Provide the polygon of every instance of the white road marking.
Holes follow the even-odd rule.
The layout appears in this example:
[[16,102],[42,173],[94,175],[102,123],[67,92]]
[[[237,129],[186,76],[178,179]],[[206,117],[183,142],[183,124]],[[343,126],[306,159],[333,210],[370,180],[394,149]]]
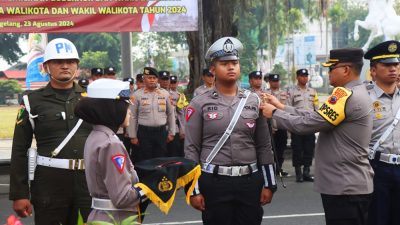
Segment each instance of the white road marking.
[[[293,214],[283,215],[267,216],[263,216],[263,219],[275,219],[286,218],[303,217],[322,216],[326,215],[323,213],[309,213],[307,214]],[[190,221],[172,222],[160,223],[156,223],[142,224],[145,225],[171,225],[190,224],[202,224],[202,221],[198,220],[196,221]]]

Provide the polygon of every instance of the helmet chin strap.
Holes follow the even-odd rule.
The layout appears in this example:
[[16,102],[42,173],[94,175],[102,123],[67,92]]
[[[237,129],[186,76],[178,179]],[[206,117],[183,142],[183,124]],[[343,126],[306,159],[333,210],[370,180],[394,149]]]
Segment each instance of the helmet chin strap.
[[55,78],[50,74],[50,71],[48,65],[45,66],[47,66],[47,70],[49,75],[51,79],[59,83],[65,84],[71,82],[73,80],[74,80],[78,70],[76,70],[72,77],[68,80],[67,81],[63,81]]

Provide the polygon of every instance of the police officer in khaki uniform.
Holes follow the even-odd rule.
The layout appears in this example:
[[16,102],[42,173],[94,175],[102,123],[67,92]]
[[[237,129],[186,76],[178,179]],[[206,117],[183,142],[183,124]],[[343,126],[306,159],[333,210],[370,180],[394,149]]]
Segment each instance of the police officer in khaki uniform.
[[101,68],[92,68],[91,71],[91,77],[92,81],[94,81],[98,79],[102,78],[103,74],[103,69]]
[[104,73],[103,78],[116,79],[116,71],[115,67],[111,66],[104,68],[103,72],[104,70]]
[[[44,68],[51,78],[46,87],[29,92],[25,101],[21,104],[21,108],[18,114],[14,133],[11,159],[10,180],[10,200],[14,201],[13,207],[18,216],[23,217],[32,215],[32,203],[35,214],[35,224],[45,225],[64,224],[76,225],[79,210],[85,221],[90,212],[91,199],[86,185],[83,156],[83,150],[86,139],[92,128],[88,123],[82,123],[72,137],[59,152],[55,150],[77,124],[78,120],[74,113],[75,106],[85,93],[84,89],[74,82],[78,70],[79,56],[74,43],[60,37],[49,42],[45,49],[44,62]],[[29,161],[37,163],[36,171],[30,170],[29,176],[31,180],[29,186],[28,173],[28,161],[27,152],[32,143],[33,136],[35,136],[37,147],[37,158],[33,151]],[[32,169],[35,163],[31,163]]]
[[184,113],[185,115],[185,104],[178,104],[181,100],[186,101],[184,94],[177,91],[178,79],[176,75],[170,76],[169,92],[171,96],[171,104],[175,109],[176,125],[175,136],[173,141],[167,144],[167,149],[168,151],[167,156],[172,157],[184,157],[183,147],[185,134],[184,130],[185,122]]
[[[203,171],[199,179],[198,186],[190,200],[192,207],[202,211],[203,224],[220,225],[250,225],[261,224],[263,213],[262,205],[271,202],[273,193],[276,188],[273,165],[274,161],[270,140],[267,122],[259,113],[260,100],[257,95],[238,87],[236,83],[240,76],[239,52],[242,48],[241,42],[234,37],[225,37],[216,41],[207,51],[206,58],[211,63],[210,70],[216,77],[216,83],[215,87],[195,97],[187,108],[186,115],[185,157],[201,164]],[[229,137],[222,139],[239,105],[244,103],[242,110]],[[225,140],[223,144],[218,140]]]
[[170,72],[168,71],[159,71],[158,73],[159,78],[158,81],[161,89],[162,88],[166,90],[169,91],[170,79]]
[[262,106],[264,116],[276,120],[278,127],[286,129],[294,133],[299,134],[320,132],[316,148],[315,169],[316,178],[314,185],[315,190],[321,194],[327,225],[365,225],[367,221],[369,203],[373,189],[373,172],[368,160],[368,147],[372,130],[372,119],[370,115],[371,107],[371,102],[366,89],[359,77],[363,64],[363,50],[355,48],[330,50],[330,60],[322,65],[329,68],[329,74],[330,84],[335,87],[332,93],[318,111],[303,110],[281,104],[275,97],[268,95],[265,100],[271,102]]
[[261,87],[262,85],[262,72],[260,71],[253,71],[249,73],[249,79],[250,91],[255,93],[259,95],[262,93],[263,93],[263,91]]
[[135,151],[138,151],[138,161],[149,159],[156,157],[165,157],[167,153],[166,143],[173,140],[175,135],[175,119],[174,108],[171,104],[170,95],[166,90],[157,87],[158,73],[156,69],[149,67],[144,67],[144,81],[145,87],[136,91],[133,96],[133,104],[131,107],[132,115],[131,122],[127,130],[132,144],[135,145]]
[[210,89],[213,88],[215,80],[215,76],[208,70],[210,69],[203,69],[202,74],[202,79],[204,84],[195,89],[194,94],[193,92],[193,97],[197,96],[197,95],[201,94]]
[[[284,160],[284,152],[287,146],[287,131],[283,129],[279,129],[277,128],[275,123],[273,121],[273,135],[276,152],[277,158],[277,173],[281,175],[282,176],[289,176],[288,172],[284,171],[283,171],[282,167]],[[284,90],[280,89],[280,78],[279,74],[275,74],[271,73],[268,76],[269,86],[271,87],[265,92],[274,96],[283,104],[287,104],[288,98],[288,93]]]
[[[310,167],[312,164],[314,154],[315,142],[315,134],[299,134],[291,133],[291,145],[293,153],[292,158],[292,163],[295,168],[296,178],[296,182],[310,181],[314,181],[314,178],[310,174]],[[318,99],[316,90],[307,86],[308,80],[308,69],[300,69],[296,71],[297,79],[297,85],[289,88],[288,93],[288,105],[292,106],[298,109],[302,109],[307,110],[314,111],[318,110]],[[303,171],[300,169],[303,165]]]
[[143,76],[143,74],[137,74],[136,77],[136,89],[135,91],[140,89],[144,87]]
[[[88,188],[92,197],[92,210],[88,219],[88,222],[98,221],[109,222],[117,221],[119,223],[125,219],[132,216],[137,215],[140,198],[140,190],[132,186],[140,181],[125,148],[117,136],[116,132],[120,126],[124,127],[128,126],[130,119],[129,100],[130,92],[128,83],[117,80],[105,79],[101,79],[91,83],[88,87],[88,96],[76,105],[75,114],[85,121],[93,125],[93,129],[86,141],[84,155]],[[108,110],[111,108],[115,110]]]
[[371,49],[365,54],[364,58],[370,60],[370,71],[375,81],[368,90],[369,95],[372,101],[372,108],[371,115],[373,119],[373,130],[370,145],[370,159],[375,173],[374,180],[374,191],[369,213],[369,225],[392,225],[399,224],[398,215],[400,207],[400,142],[400,124],[392,124],[400,118],[400,92],[397,86],[397,79],[400,72],[399,58],[400,56],[400,42],[391,40],[379,44]]

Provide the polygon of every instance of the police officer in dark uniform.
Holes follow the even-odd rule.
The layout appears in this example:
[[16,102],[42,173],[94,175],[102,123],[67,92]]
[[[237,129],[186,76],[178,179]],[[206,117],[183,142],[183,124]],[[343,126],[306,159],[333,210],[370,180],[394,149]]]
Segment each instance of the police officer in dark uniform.
[[265,101],[272,104],[265,103],[262,107],[264,116],[274,119],[279,127],[294,133],[299,134],[320,132],[316,148],[315,163],[315,176],[314,189],[321,194],[322,201],[325,212],[326,225],[367,225],[368,208],[373,188],[373,172],[368,160],[368,147],[372,130],[371,103],[366,89],[359,77],[363,64],[363,50],[355,48],[330,50],[330,60],[322,65],[328,67],[330,83],[335,88],[327,100],[317,111],[303,110],[281,104],[273,95],[268,95]]
[[[293,151],[292,160],[293,166],[295,167],[296,179],[297,182],[310,181],[311,183],[314,179],[310,173],[310,169],[314,155],[315,141],[315,134],[299,134],[291,133],[291,146]],[[297,85],[296,85],[288,89],[288,104],[296,108],[314,111],[318,110],[319,103],[317,94],[316,90],[307,86],[309,73],[307,69],[300,69],[296,71]],[[303,172],[301,169],[303,165]]]
[[371,113],[373,120],[373,130],[370,145],[370,152],[369,157],[375,173],[374,178],[374,191],[369,213],[368,225],[392,225],[399,224],[398,214],[400,207],[400,150],[399,146],[400,132],[399,134],[400,125],[396,122],[400,117],[400,92],[397,86],[397,79],[400,73],[400,42],[391,40],[379,44],[371,49],[365,54],[364,58],[370,60],[370,71],[375,81],[367,90],[372,101],[372,109]]
[[[238,87],[236,83],[240,76],[240,68],[238,55],[243,46],[240,41],[232,37],[225,37],[218,40],[207,50],[206,59],[211,62],[210,70],[216,77],[216,83],[215,87],[195,97],[187,108],[186,113],[185,157],[201,164],[203,171],[199,179],[198,186],[190,200],[192,206],[202,212],[203,224],[220,225],[250,225],[261,224],[263,213],[262,205],[271,203],[273,192],[276,188],[273,165],[274,162],[270,139],[266,138],[269,134],[267,122],[259,113],[260,99],[256,94]],[[236,125],[227,127],[231,123],[236,123]]]
[[100,78],[102,78],[103,74],[103,69],[101,68],[92,68],[91,71],[91,77],[92,81],[96,80]]
[[[14,134],[11,159],[10,182],[10,200],[14,201],[13,207],[17,214],[22,217],[30,216],[32,212],[32,203],[35,214],[35,224],[46,225],[62,224],[67,225],[76,225],[79,211],[82,215],[85,221],[91,209],[91,198],[88,191],[85,176],[83,156],[84,143],[92,128],[89,124],[84,122],[79,126],[78,119],[74,114],[74,107],[84,94],[85,90],[74,82],[76,76],[78,72],[79,56],[74,44],[64,38],[58,38],[49,42],[45,49],[44,60],[44,68],[51,78],[47,86],[37,90],[29,92],[24,101],[18,114]],[[35,136],[37,147],[37,152],[33,149],[29,149],[29,159],[27,156],[27,152],[32,143],[33,136]],[[74,134],[63,147],[61,144],[68,134]],[[72,133],[73,127],[78,127],[76,132]],[[37,164],[35,172],[35,163]]]
[[[277,129],[276,124],[272,119],[273,123],[273,135],[276,152],[277,158],[277,173],[281,175],[282,176],[289,176],[288,172],[284,171],[283,171],[282,167],[284,160],[284,152],[287,146],[287,137],[288,139],[287,131],[283,129]],[[274,96],[283,104],[287,104],[288,96],[287,92],[284,90],[280,89],[280,78],[279,74],[269,73],[268,78],[270,88],[266,90],[266,93],[268,93]]]

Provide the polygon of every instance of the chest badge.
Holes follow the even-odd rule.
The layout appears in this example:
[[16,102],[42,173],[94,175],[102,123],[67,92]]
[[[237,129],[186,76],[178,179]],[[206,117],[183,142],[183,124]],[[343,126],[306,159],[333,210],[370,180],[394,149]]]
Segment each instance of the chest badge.
[[212,119],[216,119],[218,115],[218,113],[216,112],[211,112],[207,114],[208,118],[214,120]]
[[253,128],[255,125],[255,123],[253,122],[246,122],[246,124],[249,128]]

